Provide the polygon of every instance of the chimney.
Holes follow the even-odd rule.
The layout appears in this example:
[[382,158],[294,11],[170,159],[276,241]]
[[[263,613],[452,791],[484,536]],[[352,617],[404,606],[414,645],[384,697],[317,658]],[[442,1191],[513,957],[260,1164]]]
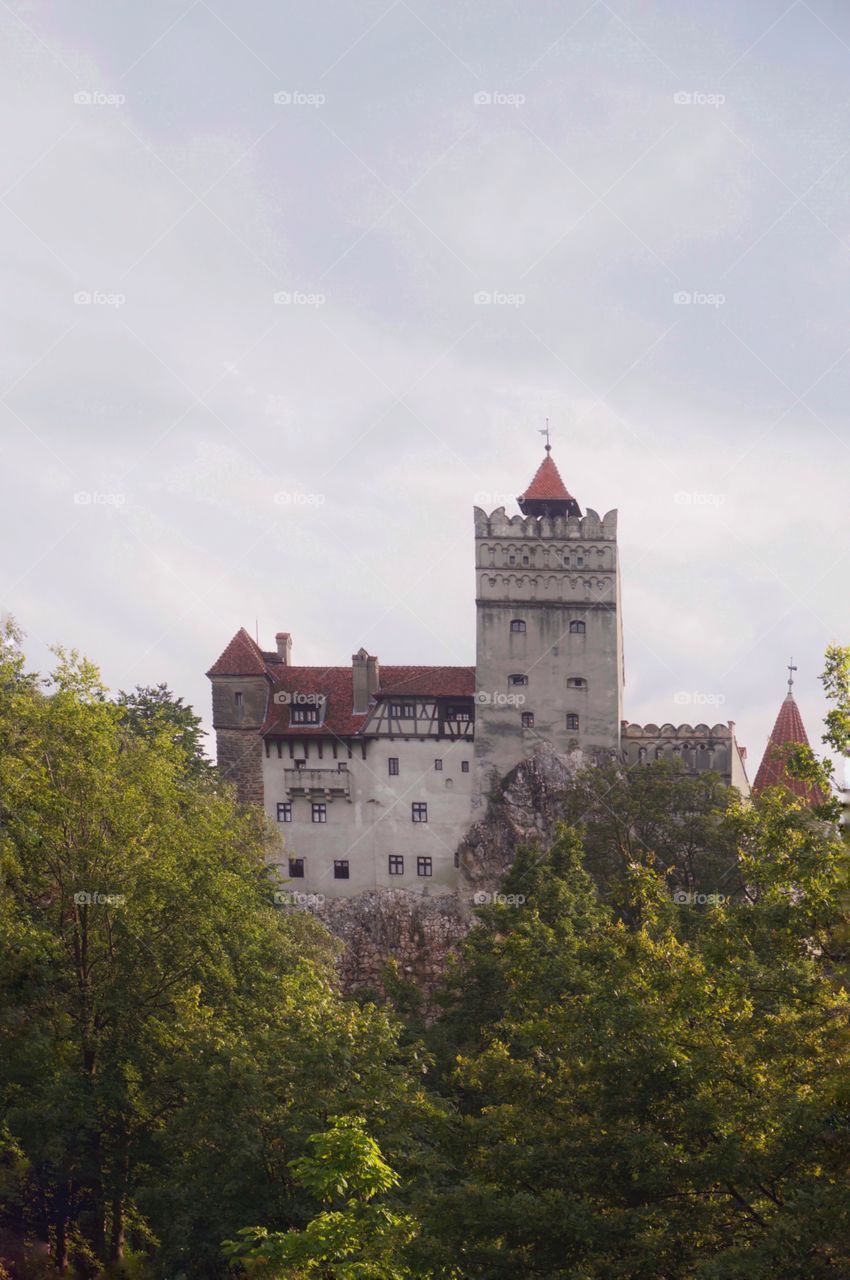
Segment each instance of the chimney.
[[286,632],[278,632],[275,636],[277,651],[283,665],[292,666],[292,643],[291,634]]
[[366,713],[370,700],[377,691],[379,683],[379,666],[377,657],[369,655],[363,647],[352,658],[353,684],[353,710],[355,714]]

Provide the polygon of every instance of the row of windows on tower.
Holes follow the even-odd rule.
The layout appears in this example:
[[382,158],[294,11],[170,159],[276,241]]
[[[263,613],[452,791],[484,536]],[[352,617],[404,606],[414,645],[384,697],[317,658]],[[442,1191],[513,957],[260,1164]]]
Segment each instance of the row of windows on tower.
[[[572,732],[578,732],[580,729],[580,716],[576,713],[568,713],[566,716],[566,730]],[[533,728],[535,725],[535,716],[533,712],[523,712],[521,715],[521,723],[523,728]]]
[[[328,807],[326,802],[312,802],[310,806],[312,824],[326,824],[328,819]],[[426,802],[412,802],[411,807],[411,822],[416,823],[428,823],[428,806]],[[293,823],[293,802],[278,802],[276,806],[276,818],[279,823]]]
[[[586,623],[582,620],[574,620],[569,623],[568,634],[586,634]],[[525,633],[527,629],[526,621],[522,619],[513,619],[510,624],[510,631],[513,633]]]
[[[509,552],[507,556],[507,565],[529,567],[531,563],[531,557],[529,553]],[[562,563],[564,567],[585,568],[585,557],[583,553],[577,553],[574,558],[570,553],[564,553],[562,557]],[[598,569],[604,567],[604,551],[600,549],[596,552],[599,559]],[[491,565],[493,562],[494,554],[491,550]],[[587,567],[591,567],[589,561]]]
[[[416,861],[416,872],[418,877],[431,877],[433,873],[433,859],[429,856],[417,856]],[[305,858],[290,858],[288,862],[289,870],[289,878],[294,879],[305,878]],[[404,875],[404,855],[388,855],[388,874],[393,875]],[[348,859],[335,859],[334,864],[334,879],[350,879],[350,863]]]
[[[529,683],[528,675],[516,673],[508,676],[508,685],[516,687],[526,687]],[[587,680],[582,677],[568,677],[566,682],[567,688],[584,689],[588,687]]]

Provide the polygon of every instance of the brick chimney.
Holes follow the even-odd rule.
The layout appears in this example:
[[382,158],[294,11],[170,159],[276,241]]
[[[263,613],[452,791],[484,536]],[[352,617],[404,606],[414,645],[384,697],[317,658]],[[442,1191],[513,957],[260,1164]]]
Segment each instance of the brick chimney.
[[379,665],[377,657],[369,655],[365,648],[361,648],[352,658],[353,682],[353,710],[355,714],[362,714],[367,710],[371,699],[377,691],[379,684]]
[[292,666],[292,643],[291,634],[286,632],[278,632],[275,636],[277,651],[283,665]]

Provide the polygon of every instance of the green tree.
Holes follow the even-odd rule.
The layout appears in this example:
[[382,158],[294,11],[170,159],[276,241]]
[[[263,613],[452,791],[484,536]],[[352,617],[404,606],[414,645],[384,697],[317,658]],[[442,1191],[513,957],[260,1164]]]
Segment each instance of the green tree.
[[135,732],[152,739],[158,734],[165,734],[184,755],[190,772],[196,775],[203,775],[213,768],[204,751],[205,731],[201,728],[202,720],[182,698],[174,695],[165,683],[154,686],[136,686],[132,693],[119,692],[117,703],[122,712],[122,722]]
[[391,1209],[385,1196],[399,1185],[399,1178],[384,1159],[377,1143],[368,1133],[362,1119],[355,1117],[333,1118],[329,1130],[310,1139],[311,1152],[290,1164],[295,1179],[318,1201],[327,1206],[300,1231],[270,1233],[264,1228],[247,1228],[240,1232],[241,1240],[227,1242],[225,1250],[229,1258],[262,1263],[264,1272],[281,1280],[298,1280],[315,1275],[331,1280],[407,1280],[414,1275],[404,1256],[418,1229],[412,1216]]
[[21,1157],[14,1189],[0,1185],[0,1211],[15,1229],[50,1243],[58,1270],[75,1266],[88,1274],[132,1250],[149,1254],[155,1274],[209,1277],[225,1272],[217,1241],[262,1209],[265,1221],[279,1229],[302,1221],[307,1207],[286,1169],[331,1113],[363,1112],[407,1165],[414,1166],[417,1127],[432,1123],[414,1050],[399,1051],[396,1030],[383,1013],[342,1000],[335,985],[336,944],[307,914],[276,909],[266,857],[270,837],[263,814],[240,807],[216,779],[187,772],[185,744],[167,732],[139,733],[106,692],[94,667],[63,652],[49,681],[26,675],[17,637],[8,632],[0,656],[0,1121]]

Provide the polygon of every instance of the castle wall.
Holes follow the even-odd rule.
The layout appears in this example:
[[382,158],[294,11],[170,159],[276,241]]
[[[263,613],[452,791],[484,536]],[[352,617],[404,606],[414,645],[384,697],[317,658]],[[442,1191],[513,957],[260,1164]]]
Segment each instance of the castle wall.
[[[294,879],[285,887],[299,893],[346,897],[377,887],[403,889],[424,896],[454,893],[457,875],[453,859],[459,839],[470,823],[474,749],[470,740],[431,739],[426,741],[394,737],[355,742],[351,758],[338,747],[339,760],[333,762],[326,747],[320,761],[315,740],[306,743],[310,754],[305,757],[302,743],[295,748],[309,770],[327,770],[327,784],[339,785],[338,763],[346,764],[348,796],[291,796],[286,773],[294,767],[286,743],[279,758],[274,742],[261,762],[265,808],[281,837],[281,875],[288,877],[288,858],[304,858],[304,879]],[[428,822],[413,823],[410,805],[420,801],[428,805]],[[326,804],[326,823],[314,823],[311,817],[313,800]],[[390,875],[388,858],[391,854],[404,856],[404,874]],[[292,822],[277,822],[277,803],[292,804]],[[349,879],[334,878],[334,860],[349,861]],[[431,858],[431,876],[417,874],[417,857]],[[389,757],[399,759],[399,775],[389,775]],[[442,770],[435,769],[435,759],[442,760]],[[465,760],[470,765],[467,773],[460,767]]]

